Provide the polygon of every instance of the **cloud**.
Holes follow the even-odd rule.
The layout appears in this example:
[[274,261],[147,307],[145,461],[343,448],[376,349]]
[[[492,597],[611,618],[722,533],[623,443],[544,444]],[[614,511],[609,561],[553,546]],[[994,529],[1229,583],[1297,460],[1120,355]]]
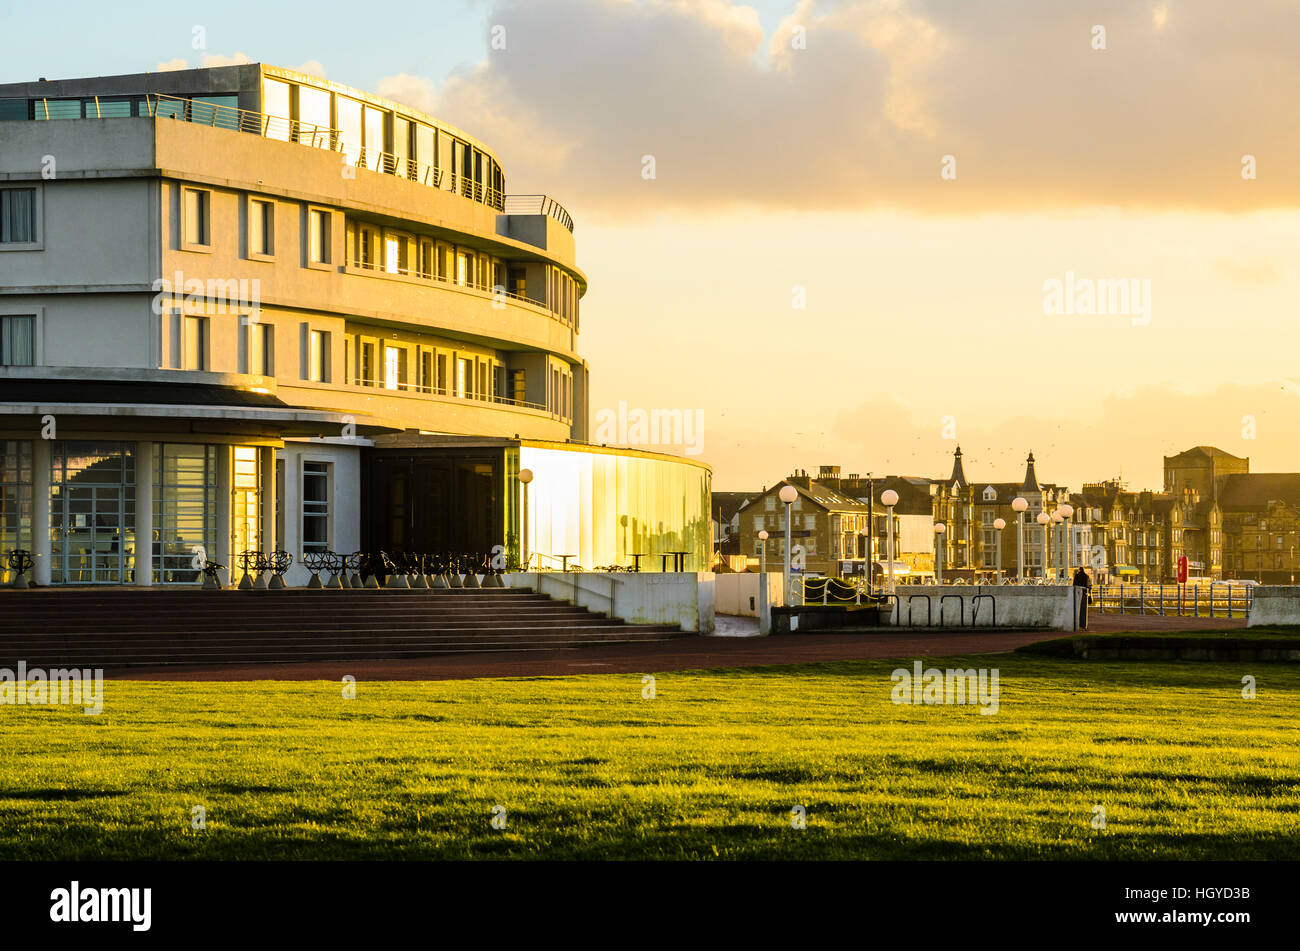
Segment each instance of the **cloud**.
[[1243,260],[1231,259],[1219,259],[1214,262],[1215,270],[1235,285],[1261,285],[1275,283],[1279,278],[1277,263],[1269,258],[1260,257]]
[[[1300,33],[1300,8],[1286,0],[1260,0],[1225,20],[1215,0],[1186,0],[1172,19],[1160,7],[1123,0],[1098,0],[1082,15],[1072,5],[1013,0],[977,5],[924,0],[804,0],[767,35],[753,9],[723,0],[558,0],[545,4],[497,0],[489,6],[488,22],[505,26],[506,46],[434,83],[416,75],[389,76],[383,84],[492,145],[503,158],[512,191],[547,191],[586,214],[741,206],[801,210],[887,206],[940,213],[1111,206],[1240,210],[1300,205],[1300,178],[1263,171],[1284,166],[1300,149],[1300,125],[1292,121],[1289,93],[1300,81],[1300,63],[1291,53]],[[1241,155],[1260,156],[1260,178],[1242,181]],[[1107,50],[1091,48],[1092,25],[1107,26]],[[956,158],[957,179],[940,180],[942,156]],[[643,155],[656,157],[656,178],[642,178]]]
[[206,67],[216,67],[249,64],[255,61],[243,52],[237,52],[231,56],[220,54],[204,54],[201,59],[201,66]]
[[[179,58],[158,62],[153,69],[160,72],[186,70],[200,66],[206,68],[248,64],[255,62],[248,55],[241,52],[237,52],[231,56],[220,54],[204,54],[197,66],[191,66],[187,59]],[[313,65],[319,66],[319,64],[312,61]]]
[[323,64],[317,60],[309,60],[299,65],[287,67],[295,71],[320,78],[327,78],[327,71]]

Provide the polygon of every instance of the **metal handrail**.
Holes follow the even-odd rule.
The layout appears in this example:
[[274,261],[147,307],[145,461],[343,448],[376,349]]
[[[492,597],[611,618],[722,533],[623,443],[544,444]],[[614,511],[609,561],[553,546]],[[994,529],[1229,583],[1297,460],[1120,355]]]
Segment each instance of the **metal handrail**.
[[551,313],[554,318],[567,326],[572,322],[563,319],[547,303],[503,289],[497,290],[501,285],[491,288],[477,284],[463,284],[431,271],[427,273],[412,267],[390,269],[381,264],[362,261],[355,258],[349,262],[348,266],[355,269],[375,272],[381,274],[397,275],[413,279],[441,283],[460,288],[488,293],[494,297],[501,296],[527,303]]
[[572,233],[574,227],[571,216],[558,202],[543,193],[535,195],[506,195],[502,210],[507,214],[531,214],[546,215],[560,222]]
[[558,420],[570,419],[561,413],[542,404],[496,395],[458,397],[448,388],[426,387],[411,383],[403,384],[391,389],[385,385],[386,381],[382,379],[355,379],[351,385],[371,389],[382,389],[394,393],[408,393],[418,395],[435,395],[466,400],[470,402],[496,403],[531,409],[546,413],[552,418]]
[[[217,128],[256,134],[269,138],[278,138],[310,145],[317,148],[332,148],[342,138],[339,130],[223,105],[186,98],[150,93],[144,99],[147,115],[153,118],[169,118]],[[45,108],[48,116],[48,103]]]
[[[465,175],[390,153],[345,142],[343,130],[190,98],[151,93],[142,97],[146,116],[157,119],[171,119],[283,140],[343,154],[357,167],[404,178],[458,194],[507,214],[544,214],[562,223],[571,233],[574,229],[573,219],[564,207],[547,195],[510,195]],[[45,120],[50,118],[48,97],[35,101]]]

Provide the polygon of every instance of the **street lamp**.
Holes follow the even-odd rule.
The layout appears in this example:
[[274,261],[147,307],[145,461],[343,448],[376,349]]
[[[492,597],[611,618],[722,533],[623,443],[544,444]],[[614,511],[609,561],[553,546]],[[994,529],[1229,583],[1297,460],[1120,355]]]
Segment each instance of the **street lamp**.
[[872,539],[870,527],[863,527],[859,532],[863,536],[864,554],[864,562],[863,577],[866,584],[870,585],[870,576],[872,555],[871,546]]
[[1005,520],[999,517],[992,522],[993,526],[996,531],[995,584],[1001,584],[1002,544],[1002,532],[1006,525]]
[[783,582],[784,586],[783,597],[789,598],[791,575],[791,505],[799,495],[794,486],[787,484],[779,492],[779,499],[785,506],[785,534]]
[[1074,507],[1067,502],[1060,506],[1059,510],[1065,522],[1065,529],[1066,535],[1062,546],[1065,551],[1067,576],[1073,570],[1075,558],[1072,525],[1070,521],[1074,513]]
[[893,593],[894,587],[894,563],[895,559],[894,540],[894,518],[893,509],[899,499],[899,495],[895,490],[887,489],[880,496],[881,501],[887,508],[887,564],[888,590]]
[[521,570],[527,571],[529,560],[528,550],[529,532],[529,485],[535,476],[531,469],[524,468],[519,471],[518,477],[523,489],[522,494],[523,498],[522,515],[521,548]]
[[760,568],[761,574],[766,575],[766,542],[769,537],[767,530],[760,530],[757,536],[761,543],[760,550]]
[[1023,584],[1024,576],[1023,542],[1024,534],[1024,514],[1028,507],[1028,501],[1022,497],[1017,497],[1012,500],[1011,505],[1017,516],[1017,581]]
[[942,576],[943,555],[944,541],[944,535],[946,531],[946,526],[944,522],[939,522],[934,525],[935,539],[935,554],[936,584],[943,585]]
[[1053,552],[1053,561],[1059,578],[1064,557],[1064,548],[1062,534],[1059,529],[1063,524],[1064,517],[1059,507],[1051,512],[1051,524],[1058,528],[1052,536]]
[[1044,580],[1047,580],[1048,554],[1048,525],[1051,518],[1049,514],[1045,512],[1041,512],[1036,516],[1036,520],[1041,527],[1042,537],[1042,561],[1043,559],[1042,571]]

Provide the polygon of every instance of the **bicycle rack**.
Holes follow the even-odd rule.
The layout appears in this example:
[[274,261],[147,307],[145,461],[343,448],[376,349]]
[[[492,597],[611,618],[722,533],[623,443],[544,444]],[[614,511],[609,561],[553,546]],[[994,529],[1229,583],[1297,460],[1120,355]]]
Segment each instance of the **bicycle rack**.
[[922,594],[914,594],[909,596],[908,603],[909,612],[908,617],[908,627],[912,627],[912,603],[915,599],[920,598],[925,599],[927,606],[927,627],[932,626],[932,604],[930,595]]
[[976,625],[976,621],[978,616],[979,602],[986,599],[990,603],[990,607],[992,620],[990,626],[996,627],[996,599],[994,595],[988,594],[977,594],[971,599],[972,603],[972,610],[971,625],[973,629]]
[[940,605],[939,626],[942,627],[944,620],[944,603],[951,598],[957,598],[959,605],[959,626],[964,626],[964,599],[962,595],[949,593],[941,595],[940,600]]

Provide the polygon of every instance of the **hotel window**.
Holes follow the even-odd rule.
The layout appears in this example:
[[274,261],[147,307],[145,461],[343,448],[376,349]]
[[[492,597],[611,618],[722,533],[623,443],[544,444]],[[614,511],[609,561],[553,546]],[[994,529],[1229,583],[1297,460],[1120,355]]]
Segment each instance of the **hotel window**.
[[328,264],[331,260],[331,216],[329,212],[317,209],[310,209],[308,215],[309,246],[308,253],[309,264]]
[[82,99],[66,99],[54,100],[40,99],[35,102],[35,110],[34,115],[37,120],[76,119],[83,119]]
[[426,239],[419,240],[418,265],[419,276],[429,280],[435,276],[433,255],[434,251],[434,243]]
[[207,353],[208,345],[208,322],[206,317],[186,315],[182,321],[182,337],[183,369],[203,371],[208,369]]
[[253,199],[249,205],[249,248],[252,255],[268,257],[274,254],[274,204],[269,201]]
[[272,351],[273,334],[267,325],[250,321],[247,325],[246,356],[246,373],[253,375],[274,375]]
[[302,552],[322,552],[329,549],[329,492],[331,477],[331,464],[320,462],[304,462],[302,478]]
[[485,363],[478,363],[478,384],[476,392],[476,397],[480,399],[486,399],[488,392],[488,365]]
[[377,341],[363,339],[358,350],[359,365],[358,370],[358,383],[367,386],[377,386],[377,367],[376,363]]
[[513,393],[512,391],[512,397],[516,403],[522,403],[526,402],[526,370],[519,369],[511,372]]
[[385,112],[366,105],[364,109],[365,143],[365,166],[370,169],[375,170],[379,169],[382,155],[384,151],[384,122]]
[[507,288],[508,292],[519,297],[526,297],[526,273],[525,268],[521,267],[508,267]]
[[36,220],[36,188],[13,188],[0,190],[0,243],[9,244],[29,244],[37,241]]
[[490,270],[488,257],[485,255],[479,255],[476,260],[476,266],[475,285],[481,290],[489,290],[488,283]]
[[404,118],[393,116],[393,159],[391,163],[386,163],[386,169],[400,177],[408,177],[409,167],[411,128],[411,122]]
[[299,142],[319,148],[331,148],[329,131],[331,127],[330,110],[330,93],[322,90],[300,85],[298,89],[298,120],[297,133]]
[[34,366],[36,361],[36,315],[6,315],[0,317],[0,366]]
[[[281,120],[290,120],[290,85],[282,81],[265,79],[263,83],[263,114]],[[285,141],[289,141],[289,121],[272,121],[267,124],[266,137]]]
[[434,361],[434,352],[422,348],[419,353],[419,391],[426,393],[432,392],[434,385],[433,373]]
[[400,235],[385,235],[385,255],[384,268],[387,273],[398,274],[409,274],[408,247],[409,243],[407,237]]
[[456,375],[454,395],[461,398],[467,398],[467,388],[469,384],[470,374],[470,360],[463,358],[458,358],[456,362]]
[[400,389],[404,390],[408,388],[409,380],[409,353],[407,347],[393,346],[385,346],[385,377],[384,384],[385,388],[395,390]]
[[350,164],[357,165],[361,154],[362,138],[362,104],[358,101],[342,96],[336,97],[337,125],[342,150]]
[[414,157],[418,179],[427,185],[436,186],[440,183],[429,177],[430,172],[437,164],[435,131],[432,127],[417,123],[415,134],[415,152]]
[[206,190],[183,188],[182,230],[185,245],[194,246],[210,246],[211,242],[210,219],[211,193]]
[[329,382],[329,332],[309,329],[307,333],[307,380],[314,382]]
[[446,396],[448,388],[447,356],[444,354],[438,354],[437,359],[437,364],[436,393]]
[[462,251],[457,251],[455,255],[455,265],[456,269],[455,278],[455,284],[462,286],[468,286],[471,280],[470,270],[471,266],[471,259],[470,255]]

